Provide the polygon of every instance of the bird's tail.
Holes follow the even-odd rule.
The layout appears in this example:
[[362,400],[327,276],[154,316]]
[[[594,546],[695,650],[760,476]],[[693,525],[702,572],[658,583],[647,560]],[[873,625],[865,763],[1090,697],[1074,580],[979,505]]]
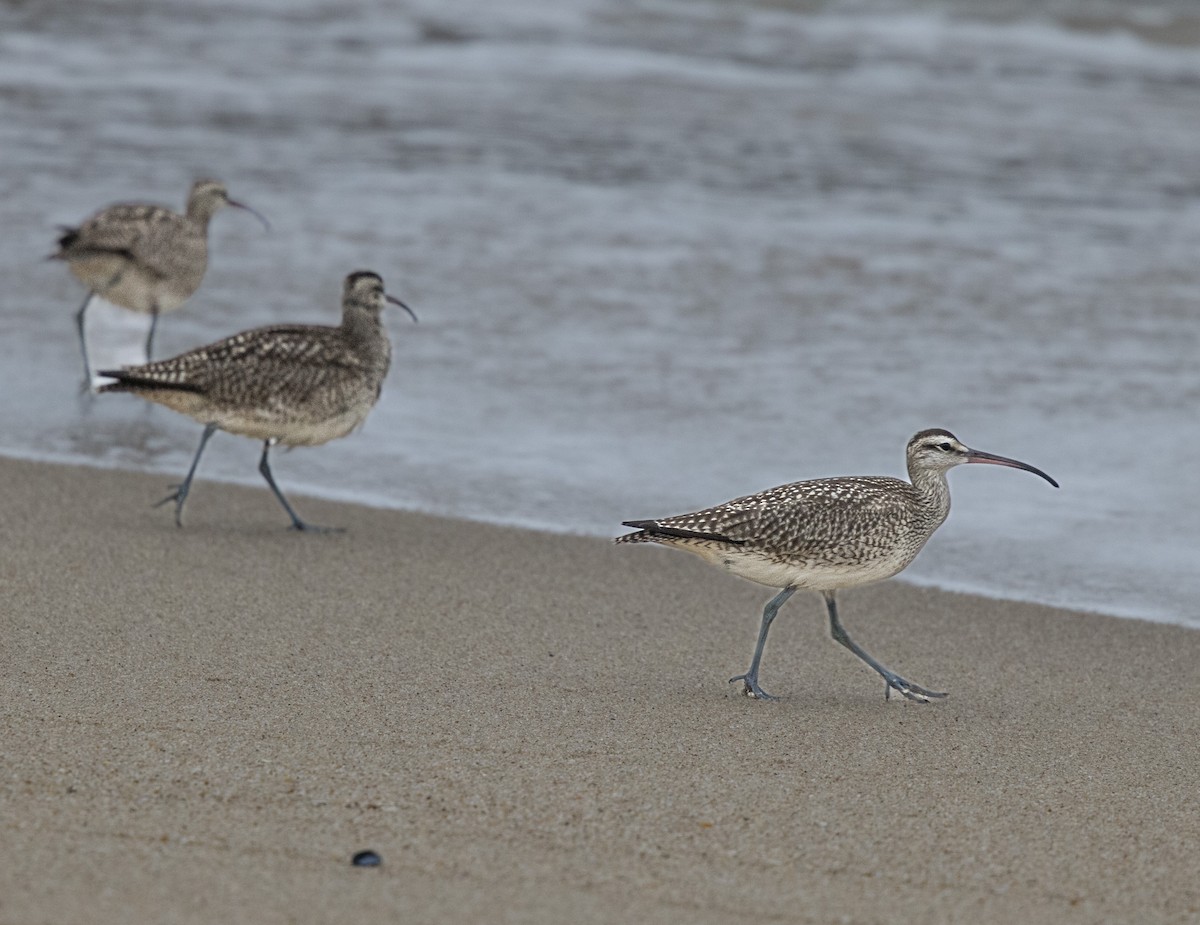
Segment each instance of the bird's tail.
[[192,383],[177,381],[165,378],[160,378],[148,373],[141,367],[133,367],[120,370],[98,370],[98,375],[116,380],[115,382],[107,383],[98,388],[96,392],[135,392],[149,389],[198,393],[204,392],[202,388]]
[[46,255],[45,260],[64,259],[65,251],[73,245],[78,240],[79,234],[78,228],[62,225],[59,226],[61,234],[57,239],[59,250],[53,253]]

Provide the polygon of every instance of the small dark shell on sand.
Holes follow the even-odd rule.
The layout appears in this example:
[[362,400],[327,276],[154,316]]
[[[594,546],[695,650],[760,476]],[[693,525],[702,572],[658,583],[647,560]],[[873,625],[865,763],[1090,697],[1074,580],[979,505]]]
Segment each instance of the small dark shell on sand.
[[379,854],[374,851],[369,850],[365,850],[359,852],[353,856],[352,863],[354,866],[365,867],[376,867],[381,865],[382,860]]

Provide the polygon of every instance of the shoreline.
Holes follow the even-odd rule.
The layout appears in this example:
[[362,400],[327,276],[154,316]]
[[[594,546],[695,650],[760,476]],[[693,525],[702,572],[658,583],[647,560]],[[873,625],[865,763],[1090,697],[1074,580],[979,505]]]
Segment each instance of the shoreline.
[[[473,524],[559,536],[608,541],[623,528],[614,527],[612,536],[607,536],[601,531],[590,532],[583,528],[557,529],[550,525],[533,521],[516,521],[482,515],[476,518],[395,503],[382,496],[367,496],[351,491],[341,493],[283,478],[286,483],[281,485],[288,497],[310,498],[325,502],[394,513],[441,519],[468,525]],[[1152,613],[1104,609],[1083,604],[1059,603],[1031,599],[991,588],[979,588],[942,579],[917,577],[902,573],[890,580],[906,586],[1006,603],[1027,604],[1106,617],[1200,630],[1200,617],[1195,625],[1177,617],[1162,616]],[[71,467],[88,471],[119,472],[167,480],[180,478],[178,467],[136,468],[99,461],[82,461],[67,454],[40,453],[0,448],[0,459],[32,464]],[[202,483],[251,490],[264,484],[256,471],[237,481],[224,475],[210,476],[203,472],[198,475],[197,487]]]
[[[197,482],[183,531],[151,504],[163,486],[157,475],[1,459],[9,543],[4,559],[3,757],[0,921],[318,922],[348,917],[414,921],[727,921],[751,911],[764,921],[941,922],[1185,922],[1200,914],[1193,862],[1200,826],[1193,799],[1200,758],[1200,635],[1184,627],[987,599],[890,582],[849,592],[839,601],[848,631],[875,656],[910,679],[951,693],[937,705],[885,702],[877,677],[829,639],[816,595],[795,596],[772,629],[761,680],[780,702],[749,702],[724,681],[746,667],[767,592],[674,552],[294,496],[303,517],[349,528],[337,536],[295,535],[267,489]],[[349,857],[366,848],[383,856],[380,869],[352,869]]]

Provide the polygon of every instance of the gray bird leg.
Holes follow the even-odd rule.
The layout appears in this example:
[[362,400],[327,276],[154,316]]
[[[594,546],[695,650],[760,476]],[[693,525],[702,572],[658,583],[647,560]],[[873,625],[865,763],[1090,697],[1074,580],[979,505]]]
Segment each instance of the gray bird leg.
[[158,502],[153,506],[157,507],[172,501],[175,501],[175,521],[178,527],[182,527],[182,511],[189,492],[192,481],[202,454],[208,441],[216,430],[218,426],[210,423],[205,426],[199,445],[187,474],[182,483],[172,486],[173,492]]
[[91,370],[86,340],[85,325],[85,316],[86,310],[95,293],[89,291],[80,307],[75,315],[76,324],[84,367],[83,391],[91,390]]
[[271,489],[292,520],[292,529],[300,531],[323,532],[343,532],[345,528],[319,526],[308,524],[300,519],[284,496],[274,480],[269,464],[269,451],[276,441],[266,439],[259,467],[259,472],[263,475]]
[[733,677],[729,682],[743,681],[743,691],[746,696],[764,700],[776,700],[758,685],[758,671],[770,626],[782,605],[792,596],[797,588],[787,587],[769,601],[764,609],[757,642],[750,668],[746,674]]
[[152,347],[160,312],[156,303],[152,308],[151,313],[151,322],[146,341],[145,349],[146,361],[148,363],[152,361]]
[[[82,390],[86,392],[91,390],[92,372],[86,344],[85,319],[86,310],[93,298],[100,293],[96,290],[91,290],[86,296],[75,317],[85,372]],[[123,270],[119,270],[103,287],[103,291],[107,292],[120,281]]]
[[941,698],[948,695],[943,692],[931,691],[907,681],[878,662],[856,643],[851,639],[838,618],[834,591],[822,592],[827,605],[830,621],[831,636],[834,640],[848,649],[885,679],[885,699],[890,699],[890,694],[893,689],[908,699],[927,702],[932,698]]

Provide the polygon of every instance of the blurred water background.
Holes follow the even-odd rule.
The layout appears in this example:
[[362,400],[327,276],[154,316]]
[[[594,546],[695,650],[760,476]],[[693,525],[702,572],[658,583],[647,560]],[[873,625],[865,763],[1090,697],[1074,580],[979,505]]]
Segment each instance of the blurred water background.
[[[212,174],[273,221],[272,234],[233,209],[213,220],[209,276],[195,298],[160,324],[156,353],[163,357],[248,327],[283,321],[337,322],[343,275],[374,268],[422,319],[390,318],[396,358],[381,401],[362,432],[322,448],[277,455],[275,471],[286,490],[553,530],[616,535],[620,520],[682,512],[791,480],[835,474],[903,474],[903,445],[918,428],[946,426],[971,446],[1027,460],[1060,479],[1061,491],[1018,471],[975,466],[952,473],[955,511],[906,577],[939,586],[1200,626],[1200,426],[1200,13],[1193,2],[978,0],[557,0],[544,2],[308,0],[0,0],[0,325],[5,401],[0,453],[152,471],[177,479],[196,447],[198,424],[124,396],[80,397],[72,316],[84,293],[61,264],[47,262],[56,227],[118,200],[181,203],[193,177]],[[101,361],[138,360],[145,319],[95,305],[89,335]],[[255,443],[218,435],[202,463],[200,478],[259,483]],[[262,517],[286,523],[264,487]]]

